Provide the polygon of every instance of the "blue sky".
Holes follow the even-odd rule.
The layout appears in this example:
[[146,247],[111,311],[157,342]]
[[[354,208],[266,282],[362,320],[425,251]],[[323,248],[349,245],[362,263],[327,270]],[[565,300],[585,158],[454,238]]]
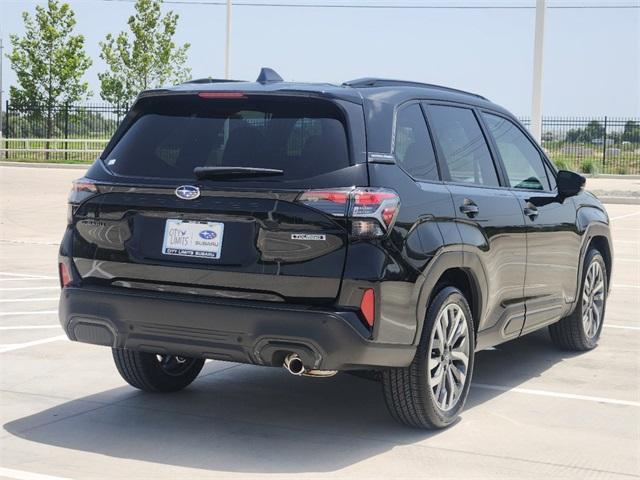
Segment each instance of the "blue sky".
[[[532,78],[533,38],[535,10],[531,9],[441,9],[415,10],[250,7],[237,5],[233,10],[231,73],[234,78],[254,80],[261,66],[274,67],[286,80],[339,82],[363,76],[375,76],[416,80],[456,87],[480,93],[520,115],[529,115]],[[579,115],[640,116],[640,9],[548,9],[547,15],[543,93],[543,115]],[[171,3],[163,8],[175,10],[180,16],[176,41],[191,43],[189,62],[194,77],[223,77],[225,6]],[[97,73],[103,70],[98,44],[109,33],[116,33],[126,28],[127,17],[133,12],[133,3],[98,0],[69,0],[77,16],[77,31],[85,36],[86,48],[94,63],[85,76],[94,92],[93,101],[100,101]],[[534,0],[370,0],[296,0],[296,3],[439,5],[534,6]],[[41,0],[0,0],[0,26],[6,52],[9,48],[9,33],[23,33],[21,13],[45,2]],[[607,5],[640,5],[640,0],[547,0],[550,6]],[[4,59],[4,91],[16,80],[8,61]]]

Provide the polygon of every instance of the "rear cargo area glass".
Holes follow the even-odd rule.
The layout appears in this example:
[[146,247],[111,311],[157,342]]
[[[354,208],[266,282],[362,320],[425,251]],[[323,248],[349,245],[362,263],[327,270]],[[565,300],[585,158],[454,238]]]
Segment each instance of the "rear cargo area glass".
[[137,104],[127,128],[110,151],[106,150],[102,157],[107,168],[117,175],[143,177],[194,179],[194,167],[253,167],[283,170],[283,175],[265,177],[263,181],[274,182],[305,179],[350,166],[346,131],[341,110],[329,101],[297,97],[267,98],[245,97],[228,99],[202,98],[195,94],[152,97],[140,100]]

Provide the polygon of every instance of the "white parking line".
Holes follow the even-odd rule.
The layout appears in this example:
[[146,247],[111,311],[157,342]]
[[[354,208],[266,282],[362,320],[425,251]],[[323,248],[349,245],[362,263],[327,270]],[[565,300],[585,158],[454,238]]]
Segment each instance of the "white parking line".
[[610,217],[610,220],[615,220],[629,217],[633,216],[640,215],[640,212],[636,212],[628,214],[627,214],[614,217]]
[[43,339],[27,342],[21,343],[0,345],[0,353],[4,353],[34,346],[48,343],[63,340],[67,338],[65,335],[58,335],[60,336],[51,337]]
[[640,327],[631,326],[615,325],[605,323],[603,326],[603,327],[619,329],[635,330],[639,330],[640,332]]
[[16,277],[21,277],[39,279],[57,279],[57,277],[29,274],[16,273],[8,272],[0,272],[0,275]]
[[0,467],[0,477],[4,477],[12,479],[21,480],[70,480],[68,478],[41,474]]
[[613,283],[612,288],[627,288],[636,289],[640,289],[640,285],[621,284],[614,284]]
[[42,311],[29,311],[7,312],[0,312],[0,316],[4,316],[25,315],[35,315],[54,314],[59,312],[56,310],[44,310]]
[[579,400],[618,405],[623,405],[627,406],[640,407],[640,402],[627,400],[622,400],[600,397],[573,394],[534,389],[530,389],[477,383],[472,383],[472,387],[497,391],[510,392],[542,396]]
[[12,282],[35,281],[41,282],[44,281],[49,281],[58,280],[57,278],[53,277],[5,277],[7,276],[0,278],[0,282],[7,282],[11,281]]
[[61,325],[57,324],[54,324],[50,325],[31,325],[9,326],[0,326],[0,331],[9,330],[14,330],[37,329],[52,329],[61,328]]
[[35,301],[33,302],[42,301],[48,301],[59,300],[59,297],[42,297],[38,298],[31,298],[9,299],[0,299],[0,303],[26,302]]
[[60,286],[37,286],[35,287],[0,287],[0,291],[20,291],[41,290],[60,290]]

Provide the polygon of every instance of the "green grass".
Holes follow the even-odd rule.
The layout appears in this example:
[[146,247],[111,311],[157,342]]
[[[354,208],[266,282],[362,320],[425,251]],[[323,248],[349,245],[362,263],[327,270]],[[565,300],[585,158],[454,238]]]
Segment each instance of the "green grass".
[[617,156],[607,157],[605,164],[603,166],[602,156],[577,156],[562,154],[558,152],[548,151],[549,156],[558,168],[571,170],[583,173],[622,174],[640,174],[640,155],[629,152],[622,152]]

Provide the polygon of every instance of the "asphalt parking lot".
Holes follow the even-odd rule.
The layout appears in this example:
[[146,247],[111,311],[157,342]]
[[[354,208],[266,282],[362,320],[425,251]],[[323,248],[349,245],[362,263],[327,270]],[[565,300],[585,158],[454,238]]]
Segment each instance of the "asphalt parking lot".
[[385,409],[380,384],[344,374],[328,379],[295,378],[281,370],[210,361],[194,384],[183,392],[165,395],[143,394],[126,385],[115,370],[109,349],[66,341],[57,319],[58,284],[56,269],[57,247],[66,219],[66,197],[71,180],[82,174],[77,170],[0,167],[0,477],[17,479],[94,478],[321,478],[624,478],[640,476],[640,205],[606,205],[612,219],[615,254],[614,274],[602,338],[596,350],[578,355],[555,350],[545,330],[478,354],[474,382],[462,421],[445,431],[433,433],[411,430],[395,424]]

